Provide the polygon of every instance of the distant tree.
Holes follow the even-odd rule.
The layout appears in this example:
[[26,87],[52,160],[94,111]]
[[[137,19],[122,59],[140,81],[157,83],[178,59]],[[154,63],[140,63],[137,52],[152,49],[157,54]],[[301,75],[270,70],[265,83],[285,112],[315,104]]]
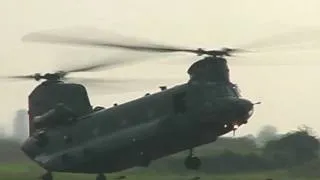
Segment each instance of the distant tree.
[[254,153],[245,154],[241,154],[228,150],[223,151],[223,152],[216,156],[203,158],[203,165],[204,165],[201,171],[208,173],[234,173],[255,171],[260,170],[264,170],[268,168],[268,165],[266,161],[258,155]]
[[254,135],[252,134],[247,134],[249,135],[245,135],[244,138],[245,138],[255,141],[256,139]]
[[256,142],[258,146],[263,146],[268,142],[272,140],[274,140],[278,138],[277,135],[277,128],[271,125],[265,125],[267,126],[263,126],[260,131],[259,131],[257,135]]
[[269,141],[266,145],[263,151],[264,155],[273,161],[279,166],[289,166],[293,165],[300,164],[307,162],[318,157],[318,153],[320,148],[319,142],[316,137],[309,134],[310,129],[301,129],[294,132],[289,133],[280,139],[276,140]]
[[305,132],[312,136],[316,136],[316,132],[310,127],[306,125],[302,125],[298,127],[298,131]]
[[11,163],[22,162],[26,162],[28,159],[20,149],[20,144],[17,142],[11,139],[1,139],[0,142],[0,163]]
[[[228,150],[241,154],[246,154],[254,152],[256,152],[258,149],[256,145],[255,140],[245,137],[235,137],[237,138],[229,137],[222,137],[224,138],[220,138],[215,142],[211,144],[206,147],[207,151],[212,153],[213,150],[217,152],[221,152],[227,150]],[[199,150],[200,152],[200,148],[198,148]]]
[[5,131],[3,127],[0,127],[0,139],[4,139],[5,137]]

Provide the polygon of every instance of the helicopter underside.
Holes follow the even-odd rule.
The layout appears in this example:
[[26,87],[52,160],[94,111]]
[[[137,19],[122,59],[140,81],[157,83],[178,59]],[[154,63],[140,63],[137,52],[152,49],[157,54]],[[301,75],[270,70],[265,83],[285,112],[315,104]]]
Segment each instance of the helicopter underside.
[[[194,128],[193,131],[186,131],[178,133],[170,132],[163,133],[153,136],[151,136],[143,141],[132,143],[126,146],[122,146],[113,150],[99,150],[99,152],[95,152],[84,149],[75,153],[66,152],[59,155],[47,156],[43,156],[41,155],[34,157],[34,160],[45,169],[52,172],[86,173],[91,174],[116,172],[135,167],[143,167],[148,166],[151,161],[176,153],[216,141],[217,137],[227,133],[233,130],[233,124],[231,123],[227,125],[222,123],[204,123]],[[60,160],[60,164],[56,162]]]

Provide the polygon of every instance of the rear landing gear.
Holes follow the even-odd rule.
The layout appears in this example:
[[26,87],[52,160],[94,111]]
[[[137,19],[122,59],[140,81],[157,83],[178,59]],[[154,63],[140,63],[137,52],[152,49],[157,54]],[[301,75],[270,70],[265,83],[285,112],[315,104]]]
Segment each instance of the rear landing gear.
[[39,178],[42,180],[53,180],[52,173],[51,172],[47,172]]
[[96,178],[96,180],[106,180],[107,179],[105,175],[103,174],[98,174]]
[[193,155],[193,151],[194,150],[190,149],[190,153],[189,154],[186,158],[184,162],[185,167],[188,169],[192,170],[196,170],[200,169],[201,165],[201,161],[198,157],[194,156]]

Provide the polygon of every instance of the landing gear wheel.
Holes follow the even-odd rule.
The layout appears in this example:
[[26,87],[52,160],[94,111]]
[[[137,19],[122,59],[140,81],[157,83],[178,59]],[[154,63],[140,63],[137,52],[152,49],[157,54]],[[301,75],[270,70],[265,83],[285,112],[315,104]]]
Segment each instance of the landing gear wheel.
[[52,180],[53,179],[52,174],[51,172],[49,172],[45,173],[45,174],[41,176],[41,180]]
[[106,180],[107,179],[105,175],[103,174],[98,174],[96,178],[96,180]]
[[191,156],[189,156],[185,159],[184,164],[187,169],[196,170],[200,169],[201,165],[201,160],[197,157]]

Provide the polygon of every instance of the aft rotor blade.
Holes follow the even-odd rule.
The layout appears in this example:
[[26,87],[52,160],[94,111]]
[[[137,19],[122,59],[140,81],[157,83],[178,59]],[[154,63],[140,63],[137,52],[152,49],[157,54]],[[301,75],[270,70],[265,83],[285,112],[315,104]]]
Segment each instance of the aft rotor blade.
[[17,80],[22,79],[20,80],[25,79],[30,79],[31,80],[35,78],[35,75],[19,75],[15,76],[0,76],[1,79],[10,79],[14,80],[15,79]]
[[85,65],[81,67],[76,67],[63,70],[61,71],[67,74],[68,73],[78,72],[82,72],[95,71],[101,69],[106,69],[122,64],[126,63],[124,62],[119,59],[119,61],[115,60],[111,61],[109,60],[98,62],[96,62],[90,65]]
[[64,78],[65,81],[69,81],[81,83],[93,83],[106,84],[121,83],[125,83],[130,82],[136,80],[134,79],[115,79],[99,78],[83,78],[71,77],[67,77],[69,78]]
[[34,75],[22,75],[18,76],[8,76],[3,78],[6,78],[19,79],[33,79],[34,77]]
[[104,84],[115,85],[120,84],[129,85],[130,83],[135,84],[135,83],[148,84],[156,84],[161,82],[171,80],[169,81],[176,80],[178,79],[172,79],[174,78],[168,79],[170,78],[164,79],[154,78],[150,79],[140,78],[135,79],[133,78],[120,79],[114,78],[84,78],[72,77],[68,77],[63,79],[65,80],[63,81],[78,82],[76,83],[93,84]]
[[91,90],[96,93],[101,94],[106,94],[115,93],[113,94],[128,92],[144,91],[145,89],[152,88],[156,88],[160,85],[161,85],[165,84],[169,82],[173,82],[177,83],[182,81],[179,79],[157,79],[159,78],[153,79],[148,79],[140,78],[142,79],[136,78],[138,79],[130,78],[132,79],[103,78],[83,78],[71,77],[69,78],[65,78],[65,81],[68,82],[78,83],[82,84],[90,90]]
[[151,59],[152,59],[152,57],[147,55],[140,55],[142,54],[136,55],[128,53],[124,54],[115,54],[111,56],[101,59],[98,61],[91,62],[87,64],[79,65],[76,63],[78,65],[71,64],[66,66],[70,66],[67,68],[63,67],[67,65],[63,64],[62,67],[58,67],[56,68],[60,70],[55,72],[60,73],[64,75],[64,76],[70,73],[79,72],[90,72],[95,71],[106,70],[121,66],[130,65],[138,62],[147,61]]

